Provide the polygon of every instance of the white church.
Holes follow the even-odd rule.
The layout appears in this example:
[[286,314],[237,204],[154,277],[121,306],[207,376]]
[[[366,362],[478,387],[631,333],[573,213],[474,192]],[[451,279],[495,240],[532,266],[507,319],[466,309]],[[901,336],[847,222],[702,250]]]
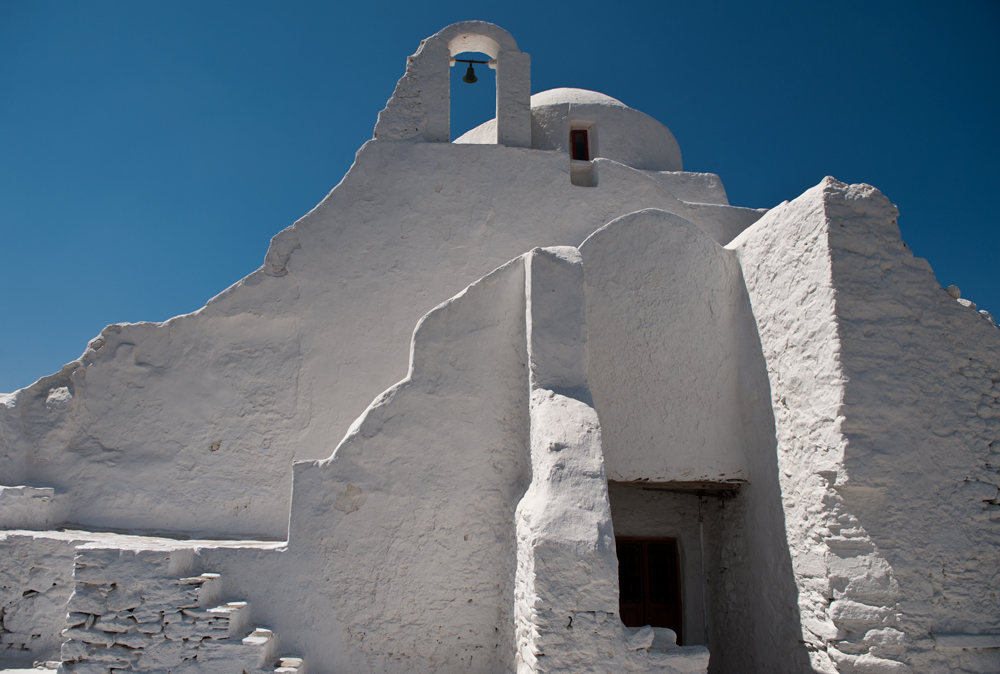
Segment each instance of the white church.
[[[731,206],[718,175],[683,171],[680,146],[666,126],[606,95],[573,88],[530,94],[530,58],[506,31],[489,23],[463,21],[422,41],[349,172],[317,207],[272,239],[262,266],[196,311],[164,322],[109,325],[60,371],[0,400],[0,667],[96,674],[117,672],[334,674],[479,673],[986,673],[1000,670],[1000,330],[954,287],[944,288],[899,237],[896,208],[876,188],[829,179],[770,210]],[[496,118],[452,141],[449,129],[451,67],[496,70]]]

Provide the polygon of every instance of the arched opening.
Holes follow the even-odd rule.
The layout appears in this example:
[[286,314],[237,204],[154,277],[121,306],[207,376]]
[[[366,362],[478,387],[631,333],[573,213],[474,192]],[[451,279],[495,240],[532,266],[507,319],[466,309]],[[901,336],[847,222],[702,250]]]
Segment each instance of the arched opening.
[[[469,21],[451,25],[424,41],[420,49],[408,60],[407,75],[401,79],[376,124],[375,137],[380,140],[414,140],[420,142],[447,142],[456,138],[458,131],[493,118],[498,121],[483,129],[482,139],[474,142],[499,144],[511,147],[531,147],[530,79],[530,56],[520,51],[512,37],[505,31],[487,22]],[[475,60],[488,62],[476,65],[477,78],[485,77],[484,81],[469,85],[460,81],[469,65],[456,68],[455,56],[481,56]],[[482,91],[479,111],[474,110],[463,122],[464,95]],[[451,124],[451,100],[454,93],[460,98],[456,108],[457,124]],[[456,83],[451,87],[453,69]],[[486,96],[493,100],[492,106]]]
[[[450,74],[450,138],[452,142],[466,132],[495,117],[497,107],[496,60],[487,53],[476,51],[464,51],[452,55]],[[471,66],[477,81],[472,84],[462,81]],[[490,143],[496,143],[495,134]],[[471,64],[464,61],[476,61]]]

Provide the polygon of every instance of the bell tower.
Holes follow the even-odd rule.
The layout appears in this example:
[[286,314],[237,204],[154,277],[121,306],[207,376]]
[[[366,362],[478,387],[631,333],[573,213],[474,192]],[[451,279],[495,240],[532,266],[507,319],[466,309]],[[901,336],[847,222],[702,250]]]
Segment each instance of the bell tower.
[[450,87],[449,68],[456,64],[454,56],[466,52],[480,52],[490,56],[489,67],[496,69],[496,144],[514,147],[531,147],[530,86],[530,56],[520,51],[514,39],[508,32],[493,24],[479,21],[455,23],[423,41],[416,53],[408,58],[406,71],[385,108],[379,115],[374,138],[381,140],[410,140],[418,142],[450,142]]

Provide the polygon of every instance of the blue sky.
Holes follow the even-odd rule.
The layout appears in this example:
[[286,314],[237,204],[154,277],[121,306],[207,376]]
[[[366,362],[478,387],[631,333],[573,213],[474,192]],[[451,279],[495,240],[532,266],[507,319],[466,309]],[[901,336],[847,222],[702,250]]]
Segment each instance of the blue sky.
[[[581,2],[421,3],[222,2],[0,1],[0,244],[4,265],[0,338],[0,392],[20,388],[72,361],[107,323],[165,319],[192,310],[261,264],[270,238],[318,203],[346,172],[421,39],[458,20],[481,19],[503,25],[532,57],[532,91],[568,86],[602,91],[670,126],[681,146],[686,170],[717,172],[736,206],[769,207],[797,196],[826,176],[875,185],[899,206],[902,235],[916,254],[929,259],[942,285],[954,283],[979,306],[1000,315],[1000,230],[993,202],[1000,179],[1000,5],[994,1],[937,3],[914,2],[768,3]],[[491,117],[492,88],[484,81],[455,92],[453,134]]]

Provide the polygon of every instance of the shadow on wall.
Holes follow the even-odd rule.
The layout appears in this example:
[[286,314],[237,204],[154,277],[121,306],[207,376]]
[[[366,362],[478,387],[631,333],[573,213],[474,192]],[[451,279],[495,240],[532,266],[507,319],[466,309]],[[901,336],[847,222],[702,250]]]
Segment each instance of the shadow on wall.
[[[801,672],[810,670],[810,657],[802,641],[797,589],[787,537],[778,465],[776,430],[767,368],[748,293],[735,251],[727,250],[691,222],[663,211],[647,210],[623,216],[595,232],[580,246],[587,278],[588,371],[601,424],[607,475],[612,481],[660,483],[661,487],[699,481],[748,481],[738,496],[707,512],[706,541],[713,548],[706,562],[709,578],[710,668],[715,672]],[[685,643],[702,643],[702,626],[699,591],[691,592],[692,581],[700,585],[700,570],[693,574],[689,564],[698,545],[697,522],[680,522],[678,512],[689,507],[678,497],[653,496],[615,484],[610,490],[616,535],[632,537],[677,537],[688,587],[684,589]],[[674,508],[673,521],[659,509]]]
[[767,368],[745,285],[740,275],[736,321],[739,349],[739,390],[748,473],[748,482],[733,499],[719,500],[713,516],[711,504],[706,509],[708,521],[714,520],[717,536],[706,553],[709,567],[718,570],[709,576],[710,649],[712,653],[710,672],[714,674],[737,672],[767,672],[795,674],[813,671],[801,631],[797,588],[786,533],[786,525],[779,480],[775,426]]
[[[702,481],[748,482],[739,495],[708,514],[706,533],[716,541],[705,567],[713,573],[709,579],[710,666],[713,672],[808,672],[810,659],[802,643],[797,591],[787,537],[778,465],[776,429],[767,366],[736,251],[724,249],[704,231],[680,216],[649,209],[618,218],[593,234],[580,247],[586,272],[589,369],[596,408],[600,417],[607,475],[612,481],[660,483],[665,486]],[[691,559],[692,548],[697,546],[697,530],[684,532],[655,510],[682,506],[662,498],[635,500],[616,487],[612,491],[616,535],[679,537],[682,558]],[[691,599],[701,602],[701,592],[690,593],[691,575],[688,567],[684,632],[696,643],[703,633],[699,611],[692,611]],[[639,523],[636,508],[646,508],[645,521]]]

